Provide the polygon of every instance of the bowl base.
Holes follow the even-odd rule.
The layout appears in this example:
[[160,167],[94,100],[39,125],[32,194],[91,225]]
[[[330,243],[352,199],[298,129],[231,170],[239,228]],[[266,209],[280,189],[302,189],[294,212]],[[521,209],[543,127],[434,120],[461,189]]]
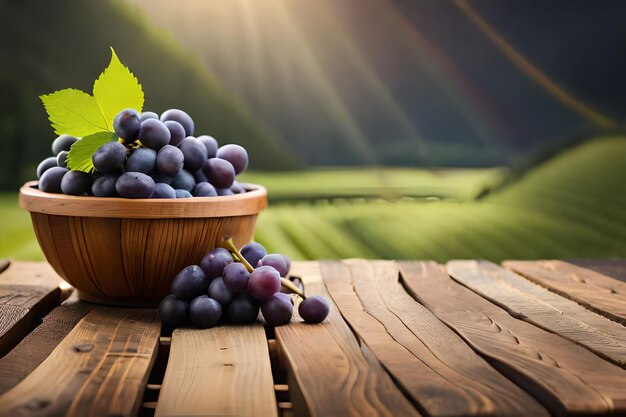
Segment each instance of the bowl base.
[[110,306],[125,307],[150,308],[154,308],[158,307],[161,300],[160,299],[156,300],[136,298],[117,298],[97,297],[79,290],[77,290],[77,295],[80,300],[92,303]]

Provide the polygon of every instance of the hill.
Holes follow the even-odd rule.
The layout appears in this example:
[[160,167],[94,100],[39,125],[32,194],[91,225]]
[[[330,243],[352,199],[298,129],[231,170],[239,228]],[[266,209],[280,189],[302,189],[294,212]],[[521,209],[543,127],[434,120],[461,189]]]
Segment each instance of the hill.
[[92,83],[106,66],[110,57],[109,47],[113,46],[124,63],[130,67],[142,84],[146,98],[146,108],[159,112],[172,107],[183,108],[194,117],[198,131],[213,135],[223,143],[235,142],[246,146],[253,156],[253,167],[263,169],[292,168],[297,165],[294,159],[271,131],[251,114],[238,99],[222,87],[193,56],[180,49],[169,37],[160,35],[132,8],[118,1],[86,2],[78,0],[62,0],[51,2],[26,1],[0,3],[0,61],[4,63],[0,69],[0,145],[0,188],[15,189],[25,180],[34,178],[34,165],[50,153],[50,143],[55,138],[38,95],[69,87],[91,91]]

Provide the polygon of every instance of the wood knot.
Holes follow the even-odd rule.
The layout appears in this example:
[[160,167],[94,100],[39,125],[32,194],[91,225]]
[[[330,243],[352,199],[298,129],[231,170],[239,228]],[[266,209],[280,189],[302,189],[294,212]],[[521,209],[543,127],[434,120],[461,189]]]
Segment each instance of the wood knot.
[[82,344],[76,344],[72,346],[72,349],[76,352],[89,352],[94,349],[94,345],[90,343],[84,343]]
[[23,406],[30,411],[35,411],[40,410],[46,407],[50,404],[50,400],[32,400],[34,401],[30,401]]

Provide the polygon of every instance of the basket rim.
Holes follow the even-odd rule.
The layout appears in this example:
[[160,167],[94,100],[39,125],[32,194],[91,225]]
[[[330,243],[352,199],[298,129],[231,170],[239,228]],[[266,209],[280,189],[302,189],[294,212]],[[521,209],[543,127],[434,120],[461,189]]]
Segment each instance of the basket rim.
[[20,188],[19,197],[19,206],[27,211],[47,214],[80,217],[129,218],[146,218],[150,219],[167,218],[201,218],[255,215],[267,207],[267,189],[259,184],[241,183],[248,192],[229,196],[203,197],[197,197],[182,199],[128,199],[116,197],[71,196],[62,194],[49,193],[42,191],[37,188],[38,181],[28,181]]

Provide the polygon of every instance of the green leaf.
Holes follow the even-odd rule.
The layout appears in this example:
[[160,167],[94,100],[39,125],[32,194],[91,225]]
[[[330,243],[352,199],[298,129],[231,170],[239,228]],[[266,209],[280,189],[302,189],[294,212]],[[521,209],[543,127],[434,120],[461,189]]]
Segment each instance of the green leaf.
[[94,97],[82,91],[74,89],[66,89],[46,95],[40,96],[48,115],[55,133],[59,135],[64,134],[68,134],[73,136],[82,137],[105,130],[113,130],[108,128],[107,123]]
[[111,48],[112,56],[109,65],[95,82],[93,89],[93,94],[106,121],[108,130],[113,131],[113,121],[116,115],[121,111],[127,108],[131,108],[141,112],[144,104],[144,95],[142,88],[137,79],[119,60],[113,48]]
[[117,136],[113,133],[105,131],[101,131],[84,137],[72,145],[66,159],[67,163],[68,169],[81,171],[91,173],[94,169],[92,161],[92,157],[96,150],[105,143],[117,140]]

